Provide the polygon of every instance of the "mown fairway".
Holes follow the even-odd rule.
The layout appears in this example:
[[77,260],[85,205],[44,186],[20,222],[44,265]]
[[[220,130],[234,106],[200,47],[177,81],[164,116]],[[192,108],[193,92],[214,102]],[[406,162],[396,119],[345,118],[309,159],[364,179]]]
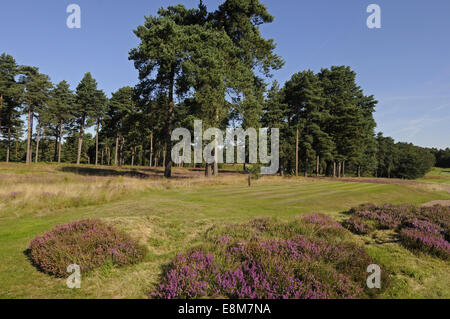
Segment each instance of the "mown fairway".
[[433,168],[433,170],[428,173],[424,178],[420,179],[421,181],[439,183],[450,184],[450,169],[440,168]]
[[[266,177],[254,182],[252,186],[248,187],[245,175],[225,174],[217,179],[207,180],[189,171],[185,169],[176,170],[180,177],[169,181],[152,177],[145,179],[126,177],[126,169],[104,171],[85,169],[82,176],[71,170],[49,165],[24,166],[1,164],[0,170],[0,298],[144,298],[157,282],[162,267],[178,252],[193,246],[202,241],[202,235],[212,224],[228,222],[242,222],[257,217],[272,217],[281,220],[288,220],[305,213],[324,212],[339,220],[344,216],[340,213],[361,203],[409,203],[420,204],[434,200],[450,200],[450,194],[437,183],[406,185],[346,182],[299,178]],[[29,262],[25,253],[30,241],[37,235],[49,231],[55,226],[84,218],[101,218],[128,232],[149,248],[149,253],[143,263],[119,269],[110,267],[104,267],[82,277],[82,289],[74,290],[66,288],[65,280],[53,278],[40,272]],[[387,291],[384,297],[412,298],[417,297],[450,297],[450,266],[447,262],[425,255],[416,255],[394,243],[377,244],[369,239],[365,239],[368,251],[376,260],[385,264],[395,275],[392,288]],[[143,169],[138,171],[145,175],[150,173]]]

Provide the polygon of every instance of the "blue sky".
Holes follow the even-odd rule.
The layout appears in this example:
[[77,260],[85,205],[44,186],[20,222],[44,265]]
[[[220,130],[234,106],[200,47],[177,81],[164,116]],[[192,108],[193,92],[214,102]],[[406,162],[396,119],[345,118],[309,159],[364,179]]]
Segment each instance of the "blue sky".
[[[275,39],[277,46],[277,53],[285,59],[286,63],[283,69],[276,72],[273,77],[283,84],[294,73],[307,69],[318,71],[323,67],[334,65],[349,65],[358,73],[357,80],[367,94],[374,94],[379,101],[375,117],[378,124],[377,130],[400,141],[412,142],[418,145],[443,148],[450,146],[450,0],[370,0],[339,1],[333,0],[261,0],[275,17],[274,23],[262,27],[263,36]],[[75,88],[85,72],[91,72],[107,95],[122,86],[137,84],[137,73],[128,57],[128,51],[139,43],[131,31],[144,22],[144,16],[156,13],[159,7],[180,3],[190,7],[197,5],[197,1],[168,0],[164,1],[150,0],[70,0],[2,0],[0,15],[0,52],[6,52],[14,56],[19,64],[38,66],[41,72],[49,75],[54,83],[65,79]],[[76,2],[81,8],[82,24],[81,29],[68,29],[66,25],[66,6]],[[382,29],[369,29],[366,25],[366,7],[373,2],[381,7]],[[210,12],[221,2],[216,0],[204,0]]]

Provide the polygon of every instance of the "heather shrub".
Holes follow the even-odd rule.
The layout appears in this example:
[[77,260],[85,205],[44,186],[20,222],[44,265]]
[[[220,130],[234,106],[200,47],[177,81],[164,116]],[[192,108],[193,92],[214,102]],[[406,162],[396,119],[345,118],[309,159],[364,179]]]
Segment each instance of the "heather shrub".
[[344,221],[342,224],[345,228],[356,234],[367,234],[373,231],[374,227],[373,226],[368,224],[363,218],[355,216],[352,216],[352,217]]
[[29,256],[33,263],[41,270],[46,273],[59,277],[63,277],[67,276],[67,266],[71,264],[78,264],[83,273],[107,263],[119,266],[136,263],[144,257],[145,253],[145,249],[127,235],[100,221],[95,219],[86,219],[59,226],[41,236],[38,236],[31,241],[29,249]]
[[446,260],[450,258],[449,227],[450,229],[450,207],[446,207],[437,205],[432,207],[420,207],[409,205],[387,205],[378,206],[371,204],[367,204],[350,210],[351,217],[342,223],[344,227],[357,234],[366,234],[371,231],[370,226],[372,222],[376,229],[390,229],[395,230],[398,234],[401,244],[408,248],[419,251],[435,255]]
[[405,228],[400,231],[399,235],[402,242],[406,247],[428,253],[433,254],[444,259],[450,259],[450,243],[441,236],[436,234],[423,232],[417,229],[411,228]]
[[156,298],[186,298],[219,297],[251,299],[282,299],[291,298],[300,299],[347,298],[363,298],[369,296],[366,286],[366,269],[373,261],[363,248],[342,239],[330,240],[322,236],[318,229],[332,233],[337,229],[348,236],[347,231],[327,216],[317,214],[302,217],[292,222],[284,223],[268,219],[257,219],[244,224],[215,225],[205,233],[205,245],[175,257],[164,272],[160,284],[149,296]]
[[166,283],[159,286],[159,289],[152,293],[152,296],[156,298],[165,298],[169,299],[176,298],[198,298],[207,295],[213,295],[217,292],[210,283],[214,281],[214,277],[218,273],[217,266],[214,262],[214,255],[206,253],[202,250],[194,250],[184,254],[178,254],[169,265],[165,275]]

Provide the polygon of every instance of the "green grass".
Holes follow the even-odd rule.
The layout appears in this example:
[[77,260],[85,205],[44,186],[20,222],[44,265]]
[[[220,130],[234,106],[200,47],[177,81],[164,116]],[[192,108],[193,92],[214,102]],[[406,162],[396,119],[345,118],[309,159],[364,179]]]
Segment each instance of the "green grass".
[[438,183],[450,184],[450,168],[434,168],[423,178],[419,179],[420,181]]
[[[28,197],[31,202],[27,203],[28,214],[13,213],[10,206],[5,206],[5,213],[0,210],[0,298],[145,298],[147,294],[158,281],[162,266],[168,263],[175,254],[199,243],[202,239],[202,234],[213,224],[229,222],[244,222],[257,217],[274,217],[280,220],[292,220],[295,216],[307,213],[320,212],[328,213],[337,219],[343,219],[341,212],[362,203],[409,203],[420,204],[433,200],[450,199],[450,193],[409,185],[354,183],[296,178],[283,179],[277,178],[262,178],[249,188],[244,177],[237,177],[231,182],[200,183],[195,186],[176,186],[164,188],[147,188],[148,181],[136,182],[134,191],[103,200],[97,204],[87,201],[82,205],[66,207],[43,208],[38,197]],[[65,280],[54,278],[40,272],[30,264],[24,252],[34,237],[50,230],[55,226],[84,218],[101,218],[128,232],[149,248],[149,252],[145,260],[138,264],[118,269],[106,266],[82,277],[82,288],[77,290],[66,288]],[[396,274],[393,286],[384,297],[408,298],[421,297],[450,297],[450,269],[449,264],[431,256],[417,256],[395,244],[383,245],[369,243],[367,247],[370,254],[387,265]],[[52,166],[42,166],[39,170],[48,179],[47,183],[59,185],[62,179],[67,183],[83,183],[80,178],[71,173],[62,173]],[[1,166],[0,173],[17,174],[36,174],[37,168],[26,168],[22,166]],[[130,183],[128,178],[112,177],[113,183]],[[4,193],[15,190],[12,183],[5,186]]]

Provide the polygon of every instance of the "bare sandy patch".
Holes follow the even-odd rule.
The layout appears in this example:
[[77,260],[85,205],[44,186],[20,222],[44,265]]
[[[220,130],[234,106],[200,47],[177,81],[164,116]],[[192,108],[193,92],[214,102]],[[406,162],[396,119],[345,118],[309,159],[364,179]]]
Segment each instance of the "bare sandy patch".
[[437,205],[446,206],[450,206],[450,200],[434,200],[432,201],[431,201],[421,205],[421,207],[431,207]]

